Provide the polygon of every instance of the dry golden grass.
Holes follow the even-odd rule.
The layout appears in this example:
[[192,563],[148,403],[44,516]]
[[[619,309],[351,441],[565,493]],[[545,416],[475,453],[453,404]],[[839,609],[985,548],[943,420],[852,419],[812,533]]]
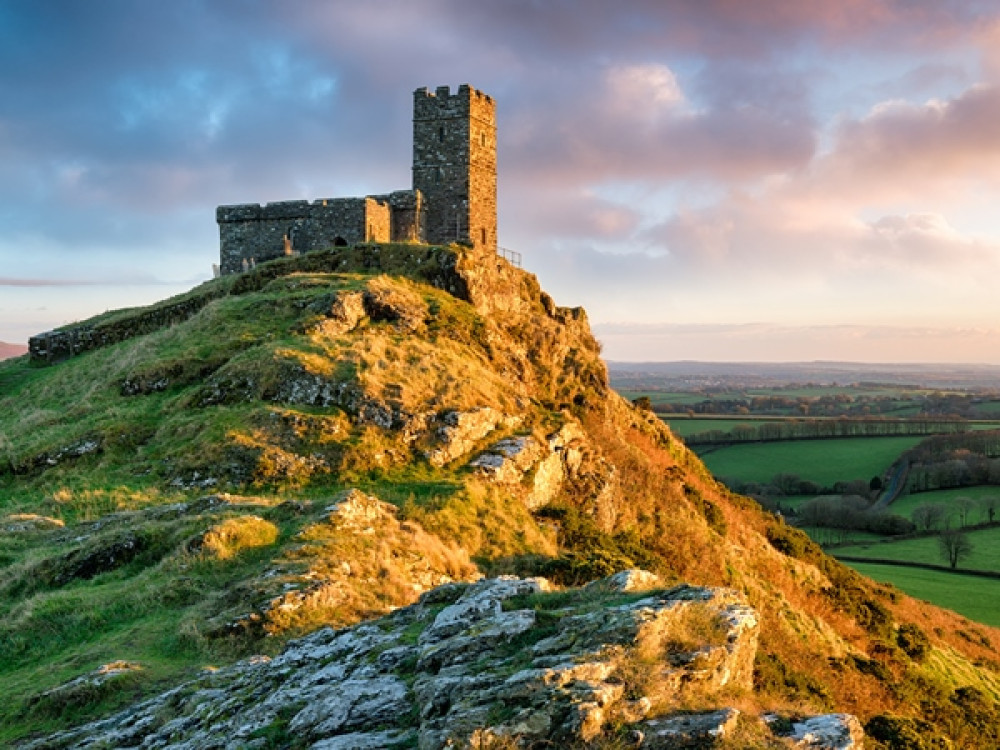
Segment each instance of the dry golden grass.
[[254,515],[247,515],[228,519],[214,525],[202,535],[200,542],[201,554],[221,560],[229,560],[245,549],[274,545],[279,536],[279,528],[269,521]]
[[346,496],[360,508],[347,515],[335,510],[323,521],[307,525],[296,537],[296,546],[288,550],[281,563],[288,572],[286,579],[296,588],[271,602],[267,609],[265,629],[270,633],[304,632],[325,624],[340,626],[378,615],[413,602],[425,590],[447,582],[475,579],[480,574],[465,549],[454,541],[444,540],[413,521],[400,521],[394,507],[355,491]]

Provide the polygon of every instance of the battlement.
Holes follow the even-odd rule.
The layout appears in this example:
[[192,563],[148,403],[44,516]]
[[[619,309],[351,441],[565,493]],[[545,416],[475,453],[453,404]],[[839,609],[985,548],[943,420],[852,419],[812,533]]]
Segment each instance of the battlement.
[[453,95],[449,86],[440,86],[432,93],[426,86],[414,90],[414,121],[429,120],[439,120],[443,118],[467,118],[484,119],[492,122],[495,118],[495,102],[492,97],[463,83]]

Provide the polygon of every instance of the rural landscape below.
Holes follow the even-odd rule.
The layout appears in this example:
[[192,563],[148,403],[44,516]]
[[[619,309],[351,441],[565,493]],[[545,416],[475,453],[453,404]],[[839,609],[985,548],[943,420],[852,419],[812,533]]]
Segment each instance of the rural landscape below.
[[696,452],[714,474],[734,491],[749,495],[804,530],[832,554],[871,578],[894,584],[911,595],[956,610],[974,619],[1000,627],[1000,367],[987,365],[877,364],[825,362],[789,363],[610,362],[611,382],[620,393],[654,412]]

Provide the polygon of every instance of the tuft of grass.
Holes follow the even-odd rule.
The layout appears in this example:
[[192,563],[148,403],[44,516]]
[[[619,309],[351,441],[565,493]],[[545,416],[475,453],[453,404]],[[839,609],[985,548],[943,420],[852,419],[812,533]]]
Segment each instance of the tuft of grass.
[[247,515],[228,519],[214,525],[203,534],[196,547],[202,553],[220,560],[229,560],[246,549],[273,545],[278,539],[280,531],[274,523],[254,515]]

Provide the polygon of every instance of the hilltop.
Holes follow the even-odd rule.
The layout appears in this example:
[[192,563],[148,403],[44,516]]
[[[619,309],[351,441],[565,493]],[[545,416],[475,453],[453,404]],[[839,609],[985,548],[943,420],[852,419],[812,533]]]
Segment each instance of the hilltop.
[[[32,340],[32,357],[0,363],[0,673],[9,698],[0,709],[0,743],[42,736],[127,709],[118,719],[33,746],[75,746],[128,720],[131,742],[202,743],[210,720],[259,747],[441,746],[447,736],[483,747],[564,737],[604,747],[636,746],[635,732],[652,739],[667,716],[720,714],[736,746],[789,747],[792,727],[820,714],[853,713],[869,732],[866,747],[996,747],[1000,633],[863,578],[822,553],[806,536],[719,484],[659,420],[615,395],[583,309],[558,307],[531,276],[491,254],[468,248],[385,244],[342,248],[275,260],[244,274],[222,277],[150,308],[119,311]],[[359,681],[399,699],[379,708],[366,698],[332,709],[323,685]],[[691,623],[643,630],[664,612],[687,611],[677,600],[705,602]],[[360,712],[375,745],[337,744],[333,738],[361,732]],[[530,701],[561,685],[547,720]],[[641,568],[639,593],[609,575]],[[336,644],[362,638],[352,661],[342,661]],[[291,696],[284,682],[297,676],[310,690]],[[524,693],[496,691],[522,673]],[[330,723],[321,712],[336,709],[355,719]],[[463,704],[457,684],[480,691]],[[230,724],[234,711],[261,723]],[[594,693],[569,695],[583,682]]]

